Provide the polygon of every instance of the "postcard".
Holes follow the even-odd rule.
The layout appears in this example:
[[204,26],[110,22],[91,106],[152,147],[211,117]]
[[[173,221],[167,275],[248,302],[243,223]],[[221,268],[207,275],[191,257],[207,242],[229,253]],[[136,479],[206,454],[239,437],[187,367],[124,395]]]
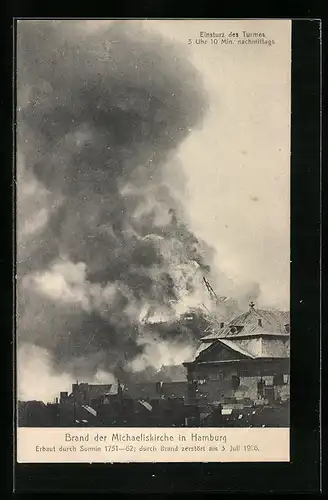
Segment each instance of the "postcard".
[[16,124],[17,232],[16,323],[17,459],[18,463],[121,462],[289,462],[290,361],[290,129],[291,107],[291,20],[42,20],[20,19],[16,27]]

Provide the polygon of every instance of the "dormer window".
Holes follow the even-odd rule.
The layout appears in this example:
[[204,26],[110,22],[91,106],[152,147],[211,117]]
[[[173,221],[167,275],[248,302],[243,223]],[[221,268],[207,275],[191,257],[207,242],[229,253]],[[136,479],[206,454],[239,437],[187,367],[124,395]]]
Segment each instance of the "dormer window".
[[262,327],[262,319],[258,319],[258,326]]
[[285,331],[288,333],[290,333],[290,324],[286,324],[284,325],[285,327]]
[[230,328],[230,332],[233,334],[235,334],[241,331],[243,327],[241,326],[235,325],[231,325]]

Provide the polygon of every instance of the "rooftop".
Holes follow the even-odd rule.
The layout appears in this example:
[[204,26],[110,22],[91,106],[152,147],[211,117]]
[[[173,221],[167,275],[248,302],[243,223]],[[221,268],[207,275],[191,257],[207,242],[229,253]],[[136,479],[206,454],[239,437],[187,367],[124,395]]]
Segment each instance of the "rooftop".
[[252,302],[248,311],[234,318],[226,324],[221,327],[213,328],[210,334],[200,339],[204,342],[207,342],[226,338],[233,339],[252,336],[252,337],[261,336],[280,336],[289,337],[289,331],[290,315],[288,311],[272,310],[256,309]]

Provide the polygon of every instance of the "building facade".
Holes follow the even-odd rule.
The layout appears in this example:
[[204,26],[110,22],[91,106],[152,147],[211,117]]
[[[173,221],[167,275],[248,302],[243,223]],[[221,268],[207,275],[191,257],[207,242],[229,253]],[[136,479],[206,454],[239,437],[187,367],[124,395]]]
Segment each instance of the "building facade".
[[234,401],[243,400],[261,403],[283,402],[289,400],[290,344],[290,325],[289,312],[258,309],[251,303],[248,311],[225,324],[221,323],[208,335],[201,339],[201,344],[193,360],[183,365],[187,368],[187,376],[189,384],[189,401],[194,402],[222,403],[230,399]]
[[93,400],[101,396],[104,396],[113,392],[113,384],[92,384],[81,382],[83,383],[78,383],[72,384],[72,391],[70,394],[67,392],[60,392],[60,404],[69,404],[73,403],[78,404],[91,404]]

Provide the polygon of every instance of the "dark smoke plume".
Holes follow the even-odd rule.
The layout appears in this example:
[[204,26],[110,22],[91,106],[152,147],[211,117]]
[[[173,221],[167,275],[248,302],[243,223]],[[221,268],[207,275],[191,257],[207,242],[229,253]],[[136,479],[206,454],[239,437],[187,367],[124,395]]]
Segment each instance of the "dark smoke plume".
[[[45,348],[52,355],[56,369],[77,373],[92,374],[99,368],[115,372],[143,353],[146,344],[162,341],[159,329],[151,341],[140,315],[145,308],[167,316],[173,315],[177,304],[195,292],[195,274],[208,272],[213,253],[189,231],[181,204],[173,193],[183,181],[175,155],[178,147],[196,125],[200,127],[208,104],[199,76],[184,53],[166,40],[140,30],[137,24],[114,21],[104,29],[92,33],[79,21],[24,21],[19,23],[17,52],[18,112],[18,340]],[[188,328],[178,330],[173,328],[169,341],[177,344],[195,336]],[[35,193],[28,205],[24,198],[26,190]]]

